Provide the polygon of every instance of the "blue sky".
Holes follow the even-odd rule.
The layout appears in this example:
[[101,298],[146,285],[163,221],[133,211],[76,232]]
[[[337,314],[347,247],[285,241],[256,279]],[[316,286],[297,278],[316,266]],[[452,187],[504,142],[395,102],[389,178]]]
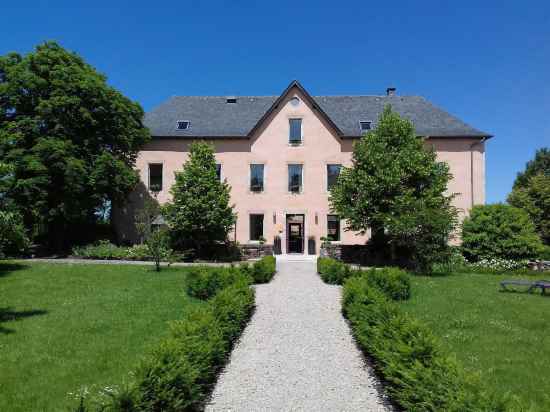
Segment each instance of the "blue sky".
[[77,52],[109,78],[109,82],[148,110],[172,95],[279,94],[292,79],[298,79],[313,94],[383,94],[388,85],[396,86],[399,94],[422,95],[475,127],[495,135],[487,145],[487,201],[492,202],[505,200],[516,174],[534,154],[537,147],[550,146],[550,1],[410,1],[406,2],[332,1],[221,2],[177,1],[96,1],[92,2],[20,0],[3,4],[0,13],[0,55],[13,50],[24,54],[44,40],[54,40]]

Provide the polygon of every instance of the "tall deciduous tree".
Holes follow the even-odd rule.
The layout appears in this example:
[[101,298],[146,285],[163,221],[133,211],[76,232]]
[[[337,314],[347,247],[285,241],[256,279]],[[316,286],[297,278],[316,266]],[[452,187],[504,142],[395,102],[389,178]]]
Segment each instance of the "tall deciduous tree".
[[534,159],[527,162],[525,170],[519,173],[514,183],[513,189],[507,200],[511,205],[525,210],[529,215],[535,225],[537,231],[545,244],[550,245],[550,148],[545,147],[536,151]]
[[518,174],[514,183],[514,188],[525,187],[529,186],[529,180],[533,177],[540,174],[550,176],[550,148],[544,147],[537,150],[535,154],[535,158],[527,162],[526,167],[524,171],[519,173]]
[[23,251],[28,244],[28,240],[26,232],[22,223],[22,219],[16,208],[11,200],[8,196],[8,191],[13,183],[13,168],[0,160],[0,259],[11,254],[17,254]]
[[422,139],[416,136],[413,124],[386,106],[375,129],[367,134],[354,145],[352,164],[351,168],[343,168],[337,183],[331,191],[330,200],[332,209],[346,220],[348,229],[364,233],[371,228],[373,243],[379,247],[396,248],[407,254],[414,268],[421,271],[429,271],[433,262],[446,258],[449,238],[456,225],[457,210],[451,205],[452,195],[445,194],[451,175],[447,164],[436,161],[435,152],[426,148]]
[[8,193],[21,212],[27,227],[40,230],[55,247],[66,246],[69,239],[79,236],[82,225],[92,223],[95,218],[94,212],[106,202],[122,200],[139,180],[133,168],[138,150],[149,138],[149,133],[142,123],[143,109],[108,85],[105,77],[74,53],[67,51],[53,41],[38,46],[35,51],[23,56],[13,53],[0,57],[0,156],[13,166],[14,181]]
[[174,185],[171,189],[172,201],[166,205],[165,212],[173,244],[177,248],[182,249],[193,248],[200,257],[206,246],[219,242],[225,241],[236,220],[233,208],[229,203],[230,199],[230,188],[226,181],[220,181],[216,173],[216,164],[213,149],[208,143],[194,143],[190,145],[189,159],[184,165],[182,172],[176,172]]
[[530,217],[534,224],[537,232],[545,244],[550,245],[550,173],[546,174],[540,173],[529,178],[526,185],[515,186],[508,198],[508,202],[513,206],[525,210]]

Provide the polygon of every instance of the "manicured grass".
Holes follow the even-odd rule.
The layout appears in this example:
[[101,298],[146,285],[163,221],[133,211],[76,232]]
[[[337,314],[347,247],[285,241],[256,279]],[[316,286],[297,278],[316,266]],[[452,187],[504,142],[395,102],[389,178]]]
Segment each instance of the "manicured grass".
[[483,381],[491,391],[501,394],[507,392],[518,397],[514,403],[515,409],[545,411],[550,410],[550,296],[544,297],[539,294],[513,293],[499,292],[499,282],[508,276],[473,274],[456,274],[444,277],[412,277],[412,298],[401,303],[403,308],[429,325],[450,352],[454,353],[467,369],[479,372]]
[[104,387],[123,383],[147,349],[168,333],[167,321],[180,318],[188,305],[200,304],[184,294],[185,268],[169,268],[157,273],[152,266],[13,263],[0,262],[0,411],[57,411],[76,406],[80,390],[94,394]]

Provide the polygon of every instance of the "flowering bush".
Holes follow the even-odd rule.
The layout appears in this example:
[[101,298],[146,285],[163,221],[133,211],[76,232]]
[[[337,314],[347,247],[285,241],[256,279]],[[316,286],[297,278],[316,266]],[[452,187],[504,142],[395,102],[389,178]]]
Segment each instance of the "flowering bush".
[[497,258],[481,258],[478,262],[470,263],[469,266],[475,268],[497,270],[504,270],[508,271],[522,269],[527,267],[528,260],[524,260],[516,261],[507,259]]

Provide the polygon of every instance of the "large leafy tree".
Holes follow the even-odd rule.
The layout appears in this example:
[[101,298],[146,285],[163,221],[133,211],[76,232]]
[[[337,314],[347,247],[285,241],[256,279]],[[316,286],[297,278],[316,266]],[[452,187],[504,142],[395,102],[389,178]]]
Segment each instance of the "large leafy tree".
[[519,173],[514,183],[513,189],[507,200],[511,205],[525,210],[529,215],[535,225],[536,229],[545,244],[550,245],[550,148],[542,148],[536,151],[535,158],[527,163],[524,171]]
[[422,139],[416,136],[413,124],[406,119],[402,118],[388,106],[380,117],[377,127],[355,143],[351,168],[343,168],[337,183],[331,191],[330,198],[331,208],[347,221],[348,230],[364,233],[371,228],[373,244],[380,248],[393,249],[399,248],[401,254],[406,254],[414,268],[421,271],[429,271],[433,263],[446,257],[449,238],[455,227],[457,212],[451,204],[452,195],[446,195],[447,184],[452,177],[447,164],[436,161],[435,151],[426,148]]
[[184,164],[183,171],[176,173],[175,185],[171,188],[172,201],[165,206],[165,213],[173,244],[176,248],[183,249],[192,248],[199,257],[214,243],[226,241],[229,233],[236,221],[236,217],[230,204],[230,188],[226,181],[220,181],[216,173],[216,164],[213,149],[209,144],[198,142],[190,145],[189,160]]
[[0,259],[11,254],[17,254],[23,251],[28,244],[28,238],[22,222],[22,218],[11,200],[8,196],[8,191],[13,181],[13,168],[6,163],[0,161]]
[[516,186],[510,194],[507,201],[513,206],[520,208],[527,212],[534,224],[538,233],[545,244],[550,245],[550,174],[544,174],[540,173],[529,178],[526,185]]
[[67,242],[82,234],[82,225],[93,223],[96,210],[106,203],[122,200],[139,180],[133,168],[138,150],[149,138],[149,133],[142,123],[143,109],[106,83],[106,78],[76,54],[66,50],[52,41],[38,46],[36,50],[24,56],[14,53],[0,57],[0,157],[13,166],[13,184],[8,193],[18,207],[28,228],[45,235],[50,246],[59,247],[67,246]]
[[544,147],[536,151],[534,159],[527,162],[526,167],[524,171],[519,173],[518,174],[514,183],[514,188],[525,187],[529,186],[529,180],[533,177],[540,174],[550,176],[550,148]]

